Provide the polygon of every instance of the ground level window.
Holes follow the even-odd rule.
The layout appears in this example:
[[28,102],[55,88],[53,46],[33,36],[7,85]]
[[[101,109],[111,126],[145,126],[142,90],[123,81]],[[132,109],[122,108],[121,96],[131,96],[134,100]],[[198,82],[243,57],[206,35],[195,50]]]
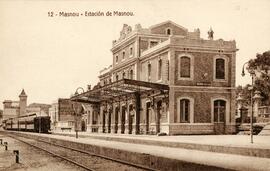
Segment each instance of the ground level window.
[[184,122],[190,122],[190,100],[186,99],[181,99],[180,102],[180,122],[186,123]]
[[222,100],[218,100],[214,101],[214,122],[225,122],[225,118],[226,106],[226,101]]

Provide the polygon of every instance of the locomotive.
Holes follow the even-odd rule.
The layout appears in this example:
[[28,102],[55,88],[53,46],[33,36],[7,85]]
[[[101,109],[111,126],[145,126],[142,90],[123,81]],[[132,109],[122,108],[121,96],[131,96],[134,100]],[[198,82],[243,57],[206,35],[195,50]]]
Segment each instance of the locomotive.
[[3,121],[4,129],[8,130],[21,131],[36,132],[45,133],[49,133],[51,121],[49,116],[37,116],[36,112],[32,114],[30,114],[17,117],[11,118],[8,119]]

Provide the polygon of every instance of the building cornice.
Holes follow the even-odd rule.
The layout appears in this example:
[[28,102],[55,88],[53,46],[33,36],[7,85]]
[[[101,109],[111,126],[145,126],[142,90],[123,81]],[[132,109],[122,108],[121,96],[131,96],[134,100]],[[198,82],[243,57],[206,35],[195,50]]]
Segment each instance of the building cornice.
[[221,90],[236,90],[236,87],[225,87],[209,86],[187,86],[173,85],[168,86],[171,88],[172,86],[172,88],[176,88],[191,89],[200,89],[207,90],[205,89],[218,90],[216,89]]

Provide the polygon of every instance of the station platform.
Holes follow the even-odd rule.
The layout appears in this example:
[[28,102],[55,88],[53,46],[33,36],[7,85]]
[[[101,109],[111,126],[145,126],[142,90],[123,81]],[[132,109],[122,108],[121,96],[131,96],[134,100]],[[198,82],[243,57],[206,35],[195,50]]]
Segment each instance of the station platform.
[[[245,147],[251,149],[262,149],[267,152],[270,148],[268,137],[260,136],[254,136],[254,144],[249,144],[249,136],[232,136],[228,135],[216,136],[166,136],[162,137],[142,135],[143,136],[133,135],[119,135],[97,134],[81,133],[80,131],[78,140],[74,137],[74,133],[65,133],[66,136],[55,134],[53,134],[19,133],[31,137],[39,137],[44,140],[64,144],[75,147],[96,152],[111,157],[138,163],[138,164],[147,165],[159,170],[179,170],[183,169],[190,170],[243,170],[247,171],[252,170],[258,170],[262,171],[270,170],[270,157],[261,157],[248,155],[229,154],[219,152],[215,152],[215,146],[238,148],[240,152],[244,150],[240,148]],[[166,142],[181,143],[186,143],[186,145],[197,142],[197,145],[207,145],[212,151],[174,147],[171,145],[167,146]],[[152,144],[149,143],[145,144],[143,143],[150,140]],[[158,144],[152,145],[155,143],[160,143]],[[265,153],[268,156],[270,155]]]
[[[80,132],[77,134],[82,138],[88,138],[104,140],[130,143],[139,144],[160,146],[167,147],[180,148],[196,150],[213,152],[231,154],[235,154],[247,156],[270,158],[270,136],[261,136],[253,135],[253,143],[251,143],[250,135],[191,135],[167,136],[145,135],[121,134],[92,133]],[[75,132],[54,132],[55,135],[75,136]]]

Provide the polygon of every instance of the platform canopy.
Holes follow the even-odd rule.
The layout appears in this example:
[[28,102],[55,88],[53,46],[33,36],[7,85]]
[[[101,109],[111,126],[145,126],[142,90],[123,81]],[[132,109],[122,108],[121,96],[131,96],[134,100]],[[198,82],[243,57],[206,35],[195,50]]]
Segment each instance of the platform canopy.
[[95,89],[90,90],[86,92],[72,96],[70,99],[73,101],[81,102],[86,103],[98,103],[102,101],[113,99],[123,96],[127,96],[136,93],[140,93],[154,91],[160,91],[160,94],[165,93],[167,93],[169,89],[169,86],[164,84],[154,83],[142,81],[127,79],[121,79],[121,80],[105,85]]

